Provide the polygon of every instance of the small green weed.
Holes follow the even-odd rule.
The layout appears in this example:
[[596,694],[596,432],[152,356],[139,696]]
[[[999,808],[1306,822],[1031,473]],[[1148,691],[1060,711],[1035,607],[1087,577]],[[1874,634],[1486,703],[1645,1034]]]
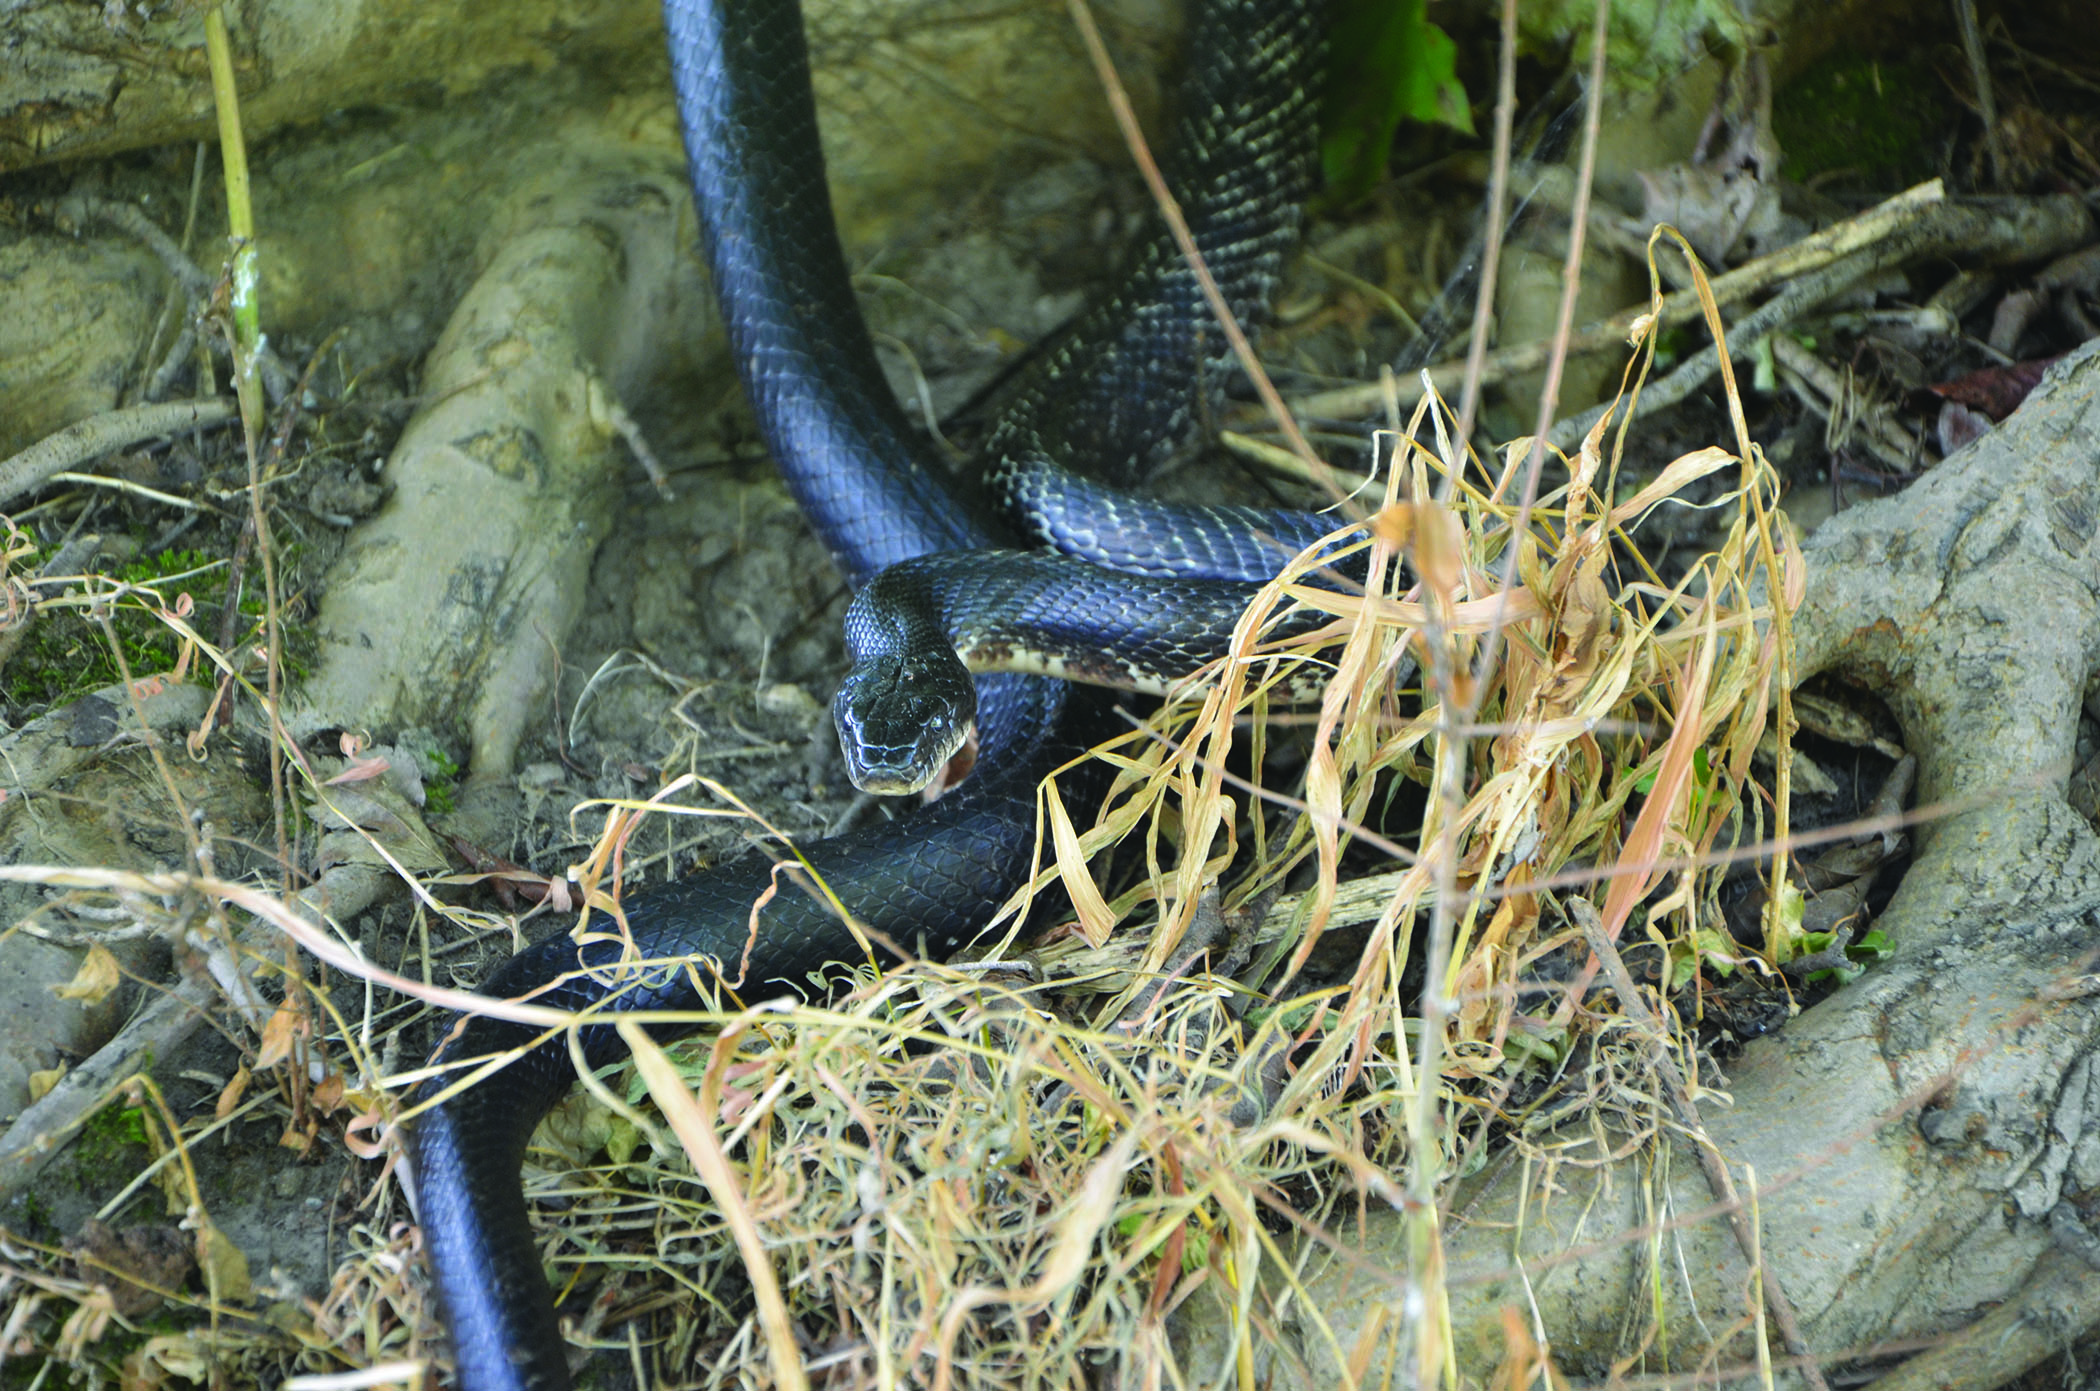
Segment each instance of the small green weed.
[[441,750],[433,748],[423,752],[421,759],[427,810],[439,814],[446,814],[455,810],[455,794],[460,766]]

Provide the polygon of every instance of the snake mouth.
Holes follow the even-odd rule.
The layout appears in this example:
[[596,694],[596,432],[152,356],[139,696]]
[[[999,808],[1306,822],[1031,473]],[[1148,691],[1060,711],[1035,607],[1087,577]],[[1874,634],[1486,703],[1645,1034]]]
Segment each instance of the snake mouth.
[[943,776],[950,762],[975,739],[975,721],[958,724],[944,721],[939,728],[922,731],[922,736],[903,746],[872,746],[864,738],[851,736],[842,725],[840,734],[849,777],[857,789],[878,796],[901,796],[920,792]]

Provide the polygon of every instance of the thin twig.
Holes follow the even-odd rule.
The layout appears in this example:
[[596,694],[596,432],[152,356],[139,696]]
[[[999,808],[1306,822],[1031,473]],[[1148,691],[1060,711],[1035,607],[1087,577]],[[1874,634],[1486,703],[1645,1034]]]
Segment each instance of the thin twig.
[[[1479,407],[1482,377],[1493,316],[1494,296],[1508,206],[1515,103],[1515,72],[1517,0],[1503,0],[1499,46],[1497,98],[1483,251],[1476,294],[1476,305],[1463,374],[1458,423],[1455,434],[1461,451],[1469,440]],[[1448,486],[1456,487],[1455,472]]]
[[1961,34],[1965,57],[1976,95],[1978,114],[1982,122],[1993,183],[2002,187],[2005,178],[2006,158],[2000,134],[1993,86],[1975,7],[1974,0],[1951,0]]
[[[1829,419],[1837,419],[1849,395],[1856,395],[1856,389],[1807,348],[1788,335],[1775,333],[1769,338],[1775,363],[1793,384],[1798,383],[1797,395],[1813,410]],[[1917,468],[1921,450],[1918,440],[1897,421],[1886,403],[1870,404],[1855,417],[1859,426],[1855,436],[1863,447],[1900,476],[1907,477]]]
[[[2090,235],[2090,217],[2075,194],[1989,205],[1935,202],[1889,228],[1886,235],[1857,247],[1813,273],[1793,280],[1775,297],[1726,329],[1736,354],[1747,354],[1761,338],[1882,270],[1934,256],[1958,253],[1989,261],[2006,258],[2041,259],[2082,244]],[[1637,406],[1645,412],[1682,400],[1722,369],[1717,351],[1711,343],[1664,378],[1644,388]],[[1562,447],[1580,439],[1604,410],[1603,406],[1560,422],[1551,436]]]
[[134,205],[117,200],[83,195],[69,198],[59,205],[59,213],[79,221],[96,220],[122,231],[142,244],[157,257],[194,306],[200,307],[212,294],[215,278],[196,264],[167,232]]
[[217,397],[194,400],[151,404],[104,412],[69,425],[0,463],[0,507],[39,486],[53,476],[143,440],[221,425],[238,417],[235,404]]
[[[1545,379],[1540,388],[1538,412],[1517,512],[1510,524],[1511,536],[1528,536],[1545,459],[1546,439],[1557,411],[1559,387],[1567,359],[1578,295],[1601,121],[1610,0],[1597,0],[1592,39],[1592,56],[1573,209],[1569,221],[1569,240],[1562,273],[1563,286]],[[1482,641],[1474,668],[1470,699],[1459,718],[1470,724],[1489,688],[1487,679],[1501,655],[1501,639],[1508,617],[1500,615]],[[1510,545],[1501,565],[1502,598],[1506,607],[1511,597],[1508,587],[1515,582],[1524,546]]]
[[[1915,187],[1865,211],[1713,279],[1710,288],[1714,301],[1723,308],[1792,281],[1866,248],[1892,241],[1908,246],[1939,216],[1934,209],[1946,206],[1943,186],[1937,179]],[[1570,337],[1569,352],[1585,354],[1616,349],[1626,341],[1638,323],[1654,314],[1658,328],[1674,328],[1697,320],[1704,313],[1698,295],[1688,288],[1664,296],[1659,311],[1645,299]],[[1366,383],[1297,397],[1292,404],[1302,414],[1318,418],[1356,418],[1383,405],[1381,384]],[[1482,369],[1483,384],[1544,368],[1555,346],[1549,338],[1502,348],[1486,356]],[[1424,369],[1433,385],[1447,395],[1464,387],[1469,363],[1449,362]],[[1928,230],[1922,234],[1929,251],[1938,238]],[[1899,264],[1901,256],[1888,259],[1884,264]]]
[[1218,443],[1223,449],[1294,483],[1319,485],[1330,481],[1344,487],[1351,497],[1373,485],[1375,478],[1331,467],[1320,475],[1314,475],[1296,453],[1280,448],[1260,439],[1227,430],[1219,432]]
[[170,493],[122,478],[65,470],[50,476],[48,481],[56,483],[70,483],[118,492],[145,499],[172,509],[219,514],[221,510],[211,503]]
[[660,499],[668,502],[677,498],[667,472],[649,444],[645,432],[607,385],[593,378],[591,387],[594,403],[600,405],[606,423],[626,444],[645,472]]
[[[1769,333],[1799,317],[1809,309],[1848,290],[1873,274],[1878,265],[1867,254],[1856,254],[1794,282],[1786,290],[1728,328],[1729,341],[1744,352]],[[1712,343],[1689,357],[1666,376],[1644,388],[1636,408],[1650,412],[1676,404],[1701,388],[1721,369],[1720,349]],[[1564,448],[1580,440],[1611,406],[1601,405],[1560,421],[1551,432],[1552,443]]]
[[[347,332],[338,328],[311,354],[294,389],[287,394],[274,427],[262,473],[265,478],[277,475],[319,366]],[[255,544],[255,512],[252,506],[239,534],[228,571],[217,643],[222,652],[231,652],[234,644],[244,586],[246,565]],[[230,672],[221,687],[230,684]]]

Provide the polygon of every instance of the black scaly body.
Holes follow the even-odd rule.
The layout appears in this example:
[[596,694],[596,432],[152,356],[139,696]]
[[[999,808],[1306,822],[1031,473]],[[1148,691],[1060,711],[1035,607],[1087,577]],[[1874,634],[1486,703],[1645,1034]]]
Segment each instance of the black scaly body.
[[[1090,309],[992,431],[985,448],[987,482],[1014,525],[1051,550],[1134,575],[1259,582],[1338,525],[1332,518],[1286,509],[1169,504],[1121,491],[1164,463],[1222,398],[1224,385],[1237,367],[1232,350],[1181,250],[1161,225],[1144,241],[1118,293]],[[1178,118],[1161,170],[1233,316],[1245,325],[1263,317],[1286,256],[1298,240],[1301,208],[1313,190],[1315,108],[1324,5],[1320,0],[1211,0],[1191,5]]]
[[[886,566],[934,551],[984,547],[1011,539],[998,521],[977,516],[949,493],[884,383],[850,289],[825,188],[798,10],[782,0],[665,0],[674,78],[704,237],[737,364],[767,440],[801,507],[856,586]],[[568,1052],[558,1039],[414,1119],[409,1133],[423,1233],[465,1391],[542,1391],[569,1386],[566,1356],[529,1224],[518,1172],[532,1129],[574,1081]],[[913,816],[807,847],[808,859],[846,906],[887,937],[936,957],[963,945],[1020,883],[1032,864],[1034,785],[1087,742],[1087,705],[1058,680],[991,675],[978,679],[979,771],[955,792]],[[1204,0],[1192,21],[1183,129],[1202,124],[1215,138],[1180,174],[1217,190],[1196,230],[1237,311],[1251,315],[1266,296],[1294,231],[1306,176],[1298,159],[1307,139],[1316,0]],[[1137,278],[1065,348],[1000,429],[1002,438],[1052,459],[1090,433],[1126,464],[1148,460],[1217,382],[1214,330],[1199,298],[1176,290],[1173,264],[1152,248]],[[745,945],[750,906],[775,879],[771,863],[755,855],[679,883],[634,893],[625,906],[635,944],[645,958],[736,960]],[[667,968],[617,996],[581,970],[614,960],[611,943],[580,947],[561,933],[512,958],[481,986],[484,993],[580,1011],[702,1008],[691,971]],[[761,916],[744,998],[811,990],[811,973],[858,954],[854,938],[821,901],[788,880]],[[454,1062],[528,1044],[537,1030],[474,1016],[448,1034],[438,1057]],[[585,1061],[602,1066],[623,1051],[610,1023],[581,1028]],[[1061,784],[1075,806],[1098,796],[1097,772]],[[1156,391],[1174,404],[1163,412],[1139,399]],[[1236,142],[1233,120],[1258,138]],[[1035,460],[1002,476],[1032,476]]]

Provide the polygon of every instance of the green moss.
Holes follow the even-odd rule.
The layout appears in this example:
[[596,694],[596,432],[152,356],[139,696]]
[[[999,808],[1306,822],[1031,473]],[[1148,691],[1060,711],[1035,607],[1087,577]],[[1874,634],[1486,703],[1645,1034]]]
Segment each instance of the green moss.
[[1780,93],[1774,104],[1774,130],[1785,153],[1784,176],[1801,182],[1842,172],[1850,184],[1888,190],[1910,186],[1938,173],[1934,137],[1948,122],[1942,83],[1929,68],[1915,62],[1874,60],[1843,53],[1807,69]]
[[99,1187],[118,1177],[127,1178],[143,1167],[150,1157],[145,1115],[141,1109],[128,1105],[111,1105],[98,1112],[83,1125],[73,1145],[74,1164],[82,1188]]
[[[57,706],[122,680],[122,672],[105,629],[78,606],[53,606],[43,610],[20,647],[6,663],[3,689],[7,699],[18,706]],[[218,611],[225,597],[226,567],[211,568],[213,557],[193,549],[171,549],[125,566],[110,578],[127,584],[151,586],[165,604],[173,607],[186,592],[193,606],[189,621],[208,640],[216,638]],[[180,638],[151,611],[151,596],[132,593],[114,602],[109,627],[135,680],[171,670],[179,654]],[[305,625],[282,624],[284,656],[288,679],[298,681],[310,663],[315,640]],[[240,607],[245,620],[238,641],[259,630],[264,604],[260,575],[253,573],[243,588]],[[295,557],[288,551],[282,563],[289,566]]]
[[[117,578],[129,583],[153,583],[170,577],[203,570],[212,563],[212,557],[193,549],[169,549],[150,559],[137,561],[119,570]],[[197,576],[200,587],[208,581],[214,588],[223,589],[223,578],[206,574]]]
[[432,748],[420,752],[418,758],[423,776],[427,809],[435,813],[446,814],[455,810],[455,791],[460,770],[459,765],[440,749]]
[[21,1195],[14,1205],[15,1214],[14,1223],[16,1230],[35,1240],[49,1240],[56,1230],[51,1206],[46,1196],[34,1189],[30,1189]]
[[[1645,91],[1672,85],[1687,67],[1718,49],[1740,49],[1750,36],[1735,0],[1615,0],[1609,11],[1606,45],[1611,87],[1620,92]],[[1526,53],[1551,55],[1572,51],[1577,65],[1586,63],[1598,0],[1526,0],[1518,9],[1521,42]]]

